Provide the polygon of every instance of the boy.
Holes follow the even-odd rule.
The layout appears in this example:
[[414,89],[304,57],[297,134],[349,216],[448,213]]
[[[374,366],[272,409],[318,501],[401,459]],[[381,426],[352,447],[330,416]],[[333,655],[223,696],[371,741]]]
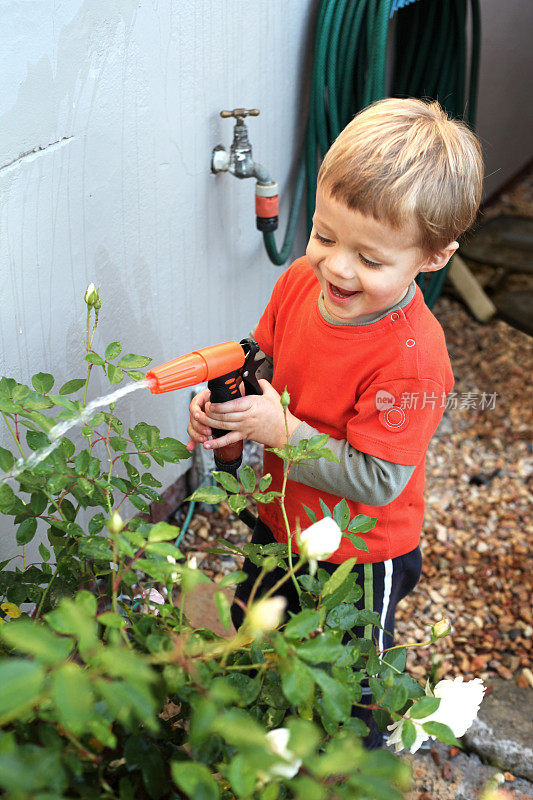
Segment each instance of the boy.
[[[444,411],[446,397],[454,383],[442,328],[425,304],[415,278],[419,273],[442,270],[459,245],[455,239],[472,224],[480,201],[483,167],[479,142],[463,123],[449,119],[438,104],[412,99],[385,99],[363,110],[347,126],[329,150],[319,171],[313,227],[305,255],[281,275],[253,336],[273,366],[269,381],[261,380],[262,396],[249,396],[220,405],[210,404],[207,389],[191,401],[188,447],[216,448],[247,438],[274,448],[286,444],[285,422],[279,397],[286,385],[289,393],[288,428],[291,445],[320,432],[330,434],[328,445],[340,462],[312,461],[292,468],[287,486],[286,508],[292,532],[298,519],[306,527],[305,503],[321,519],[320,496],[331,509],[344,496],[353,517],[360,513],[378,518],[375,528],[365,536],[369,552],[355,550],[347,538],[322,567],[332,572],[340,562],[357,555],[356,571],[365,593],[359,604],[378,612],[384,629],[377,632],[378,651],[391,646],[396,603],[416,586],[422,565],[419,544],[422,525],[425,453]],[[278,503],[260,506],[260,518],[252,542],[286,541],[286,532]],[[264,472],[273,474],[270,490],[280,490],[284,464],[271,453],[264,452]],[[244,564],[249,579],[238,587],[237,596],[245,602],[258,571],[249,561]],[[285,584],[289,610],[299,611],[298,598],[290,581]],[[229,431],[219,439],[209,439],[212,426]],[[271,572],[262,583],[265,590],[278,576]],[[234,623],[242,621],[240,609],[235,605]],[[370,746],[380,744],[374,731]]]

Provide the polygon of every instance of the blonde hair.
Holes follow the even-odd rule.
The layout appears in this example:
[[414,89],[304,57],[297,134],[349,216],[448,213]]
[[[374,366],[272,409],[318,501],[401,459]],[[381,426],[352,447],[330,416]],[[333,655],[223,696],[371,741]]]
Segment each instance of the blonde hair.
[[450,118],[436,101],[428,103],[417,99],[392,99],[380,100],[358,113],[340,134],[326,155],[318,175],[318,185],[327,189],[335,199],[342,201],[350,208],[397,228],[414,220],[419,230],[418,247],[432,255],[453,241],[471,225],[476,215],[481,197],[483,173],[483,162],[480,144],[474,133],[462,122]]

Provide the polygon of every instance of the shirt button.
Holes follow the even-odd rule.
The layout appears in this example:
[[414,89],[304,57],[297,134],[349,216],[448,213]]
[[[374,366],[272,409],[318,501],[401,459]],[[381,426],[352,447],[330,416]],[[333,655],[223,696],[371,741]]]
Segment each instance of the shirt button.
[[399,315],[397,312],[393,312],[390,317],[392,321],[396,321],[399,319]]
[[411,339],[407,339],[409,340],[406,340],[406,346],[409,347],[413,347],[415,344],[415,340]]

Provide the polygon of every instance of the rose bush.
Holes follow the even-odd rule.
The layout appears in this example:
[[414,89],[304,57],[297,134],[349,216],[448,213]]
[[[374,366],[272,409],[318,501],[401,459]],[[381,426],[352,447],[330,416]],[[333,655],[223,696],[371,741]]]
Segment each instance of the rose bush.
[[[287,619],[276,591],[257,599],[252,591],[242,630],[231,636],[229,605],[224,589],[245,579],[238,570],[215,585],[176,546],[177,527],[150,521],[150,506],[160,501],[159,482],[150,471],[151,464],[177,463],[190,456],[183,445],[143,421],[126,430],[112,406],[83,421],[80,441],[64,436],[43,460],[27,458],[50,446],[49,433],[57,422],[77,418],[85,408],[91,370],[102,369],[111,385],[142,378],[149,357],[122,353],[120,342],[109,343],[102,356],[92,348],[102,300],[93,285],[87,290],[86,376],[69,380],[55,392],[52,374],[34,374],[31,387],[8,377],[0,379],[0,410],[13,444],[0,450],[0,510],[4,516],[3,542],[12,542],[14,553],[0,565],[0,791],[10,800],[48,800],[60,798],[190,798],[196,800],[303,797],[316,800],[330,797],[400,799],[409,781],[409,769],[388,750],[367,753],[360,744],[367,727],[350,713],[362,701],[362,682],[367,680],[372,690],[374,714],[382,728],[392,719],[399,723],[394,735],[407,747],[413,745],[411,722],[416,717],[425,732],[455,743],[453,731],[443,723],[423,722],[440,700],[426,696],[423,688],[405,672],[406,647],[377,652],[375,641],[355,638],[352,627],[379,624],[378,615],[355,608],[362,591],[350,573],[353,560],[340,565],[332,575],[307,568],[324,554],[324,532],[331,548],[342,534],[360,548],[376,520],[361,517],[351,520],[344,500],[301,534],[309,547],[295,564],[287,545],[275,543],[262,547],[246,544],[242,549],[222,540],[214,551],[249,556],[265,574],[279,564],[286,568],[284,579],[296,582],[301,599],[301,611]],[[237,514],[250,501],[284,503],[284,493],[269,492],[270,476],[259,479],[246,465],[238,477],[214,472],[217,485],[197,490],[193,498],[210,503],[226,502]],[[200,584],[209,584],[226,636],[192,626],[186,617],[184,598]],[[294,462],[330,456],[326,436],[316,436],[298,446],[277,449],[288,470]],[[28,564],[27,545],[36,539],[41,560]],[[127,518],[128,501],[138,513]],[[342,773],[341,783],[330,780]]]

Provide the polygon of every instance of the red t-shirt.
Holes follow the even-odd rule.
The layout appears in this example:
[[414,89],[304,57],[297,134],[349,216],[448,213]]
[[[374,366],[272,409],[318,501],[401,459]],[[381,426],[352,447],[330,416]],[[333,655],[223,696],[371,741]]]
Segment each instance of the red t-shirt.
[[[272,386],[281,393],[286,386],[291,397],[290,410],[297,417],[319,431],[339,440],[346,440],[357,450],[397,464],[417,465],[409,482],[397,498],[385,506],[373,507],[348,499],[352,518],[359,514],[378,517],[375,529],[363,534],[370,552],[356,550],[347,538],[329,560],[337,564],[355,555],[359,563],[383,561],[410,552],[419,543],[424,511],[423,494],[426,450],[444,412],[446,396],[452,388],[454,381],[442,327],[426,305],[418,285],[412,300],[403,308],[390,313],[379,321],[359,326],[329,324],[321,315],[318,305],[320,285],[307,259],[303,257],[294,262],[278,279],[269,302],[255,331],[256,340],[263,351],[274,359]],[[308,527],[310,521],[301,504],[308,506],[321,518],[320,496],[331,510],[341,497],[289,480],[287,484],[286,509],[292,532],[299,517],[302,528]],[[286,541],[286,530],[279,502],[260,505],[260,518],[270,527],[277,541]],[[264,451],[264,471],[273,475],[271,490],[281,490],[284,463],[273,454]]]

